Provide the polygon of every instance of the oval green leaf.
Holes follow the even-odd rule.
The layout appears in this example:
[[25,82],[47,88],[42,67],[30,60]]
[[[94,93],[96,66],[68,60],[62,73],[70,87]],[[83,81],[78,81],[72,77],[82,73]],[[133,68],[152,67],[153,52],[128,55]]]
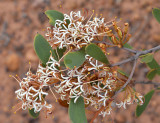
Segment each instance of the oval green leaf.
[[160,75],[160,67],[155,70],[157,70],[157,74]]
[[156,60],[153,58],[154,59],[150,62],[146,63],[149,68],[154,69],[159,68],[160,67]]
[[37,118],[39,116],[40,112],[36,113],[34,112],[34,108],[30,109],[32,110],[29,109],[29,113],[33,118]]
[[144,97],[145,99],[144,100],[144,104],[142,105],[137,105],[136,110],[136,116],[139,117],[143,112],[146,108],[149,103],[149,102],[151,99],[155,91],[156,90],[151,90],[151,91],[147,93]]
[[55,10],[49,10],[45,11],[45,13],[49,19],[49,23],[54,26],[55,26],[55,21],[58,20],[63,20],[64,19],[64,15],[62,13]]
[[150,80],[152,80],[155,76],[157,74],[157,70],[155,69],[151,69],[147,74],[147,78]]
[[156,20],[160,23],[160,9],[156,8],[155,7],[152,11],[153,16],[157,19]]
[[87,54],[99,61],[100,61],[108,65],[109,63],[108,59],[107,58],[103,52],[100,47],[99,47],[95,44],[89,44],[86,48],[86,54]]
[[141,62],[147,63],[152,62],[153,58],[154,58],[152,54],[149,54],[145,56],[141,59]]
[[75,68],[73,67],[78,67],[84,63],[85,59],[85,50],[84,49],[86,48],[82,48],[81,50],[74,52],[69,52],[69,53],[65,55],[64,60],[64,62],[65,66],[71,69]]
[[80,96],[77,100],[75,104],[74,102],[74,98],[71,99],[69,105],[69,113],[70,119],[72,122],[73,123],[87,123],[87,119],[85,113],[85,106],[83,97]]
[[53,50],[52,49],[50,45],[47,41],[42,35],[38,34],[37,34],[34,39],[34,48],[37,55],[41,61],[45,66],[46,62],[48,62],[50,55],[51,53],[49,52]]

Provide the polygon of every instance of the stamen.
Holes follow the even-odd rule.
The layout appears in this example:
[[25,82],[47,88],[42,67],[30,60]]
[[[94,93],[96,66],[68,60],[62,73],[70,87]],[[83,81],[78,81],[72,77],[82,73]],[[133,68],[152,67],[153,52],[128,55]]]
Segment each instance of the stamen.
[[22,107],[18,108],[14,113],[15,114],[17,114],[15,113],[21,109],[23,108]]
[[58,101],[57,98],[53,92],[51,88],[51,86],[49,86],[49,88],[51,92],[56,100],[56,103]]
[[94,14],[94,10],[92,10],[92,13],[87,22],[88,23],[90,19],[91,21],[91,17],[92,18]]
[[58,62],[60,63],[60,62],[67,54],[68,53],[72,50],[72,46],[70,50],[69,48],[69,52],[68,50],[61,58]]
[[59,60],[60,58],[56,47],[56,53],[58,57]]
[[31,72],[31,62],[29,60],[29,72]]
[[15,79],[19,84],[20,82],[15,76],[9,75],[9,77],[11,77]]
[[16,74],[17,79],[19,79],[19,81],[22,81],[18,75]]

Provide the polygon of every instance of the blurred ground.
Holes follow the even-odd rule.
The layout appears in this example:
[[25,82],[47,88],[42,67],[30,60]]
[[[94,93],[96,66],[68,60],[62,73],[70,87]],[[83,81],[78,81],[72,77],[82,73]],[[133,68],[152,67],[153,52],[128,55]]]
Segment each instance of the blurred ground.
[[[15,75],[18,74],[22,79],[28,70],[29,66],[28,62],[31,61],[32,65],[32,71],[35,72],[39,61],[34,51],[33,46],[33,41],[34,35],[38,32],[44,35],[46,33],[42,30],[49,26],[48,20],[44,14],[44,11],[50,9],[58,10],[65,13],[68,13],[72,10],[82,10],[82,7],[92,11],[94,9],[97,14],[103,14],[107,21],[109,21],[115,17],[122,18],[121,23],[128,22],[130,25],[130,32],[133,36],[131,40],[130,39],[130,44],[136,48],[134,49],[147,49],[155,46],[160,44],[160,25],[153,17],[151,13],[153,7],[160,7],[160,0],[61,0],[63,1],[57,0],[0,0],[0,68],[0,123],[42,123],[46,122],[51,123],[70,123],[67,109],[60,106],[54,101],[53,97],[50,97],[49,102],[55,104],[54,119],[50,118],[45,119],[43,111],[38,119],[34,119],[30,117],[27,111],[20,111],[14,114],[11,107],[17,104],[16,96],[13,92],[19,88],[18,84],[13,78],[9,78],[9,74]],[[112,117],[105,117],[102,122],[101,116],[94,123],[99,123],[104,122],[105,123],[109,120],[109,122],[122,123],[160,123],[160,104],[159,91],[153,97],[147,109],[140,118],[136,118],[134,113],[136,105],[129,106],[127,110],[121,109],[117,109],[113,111]],[[138,64],[136,70],[134,77],[137,81],[148,81],[145,77],[149,69],[143,64]],[[130,55],[123,51],[121,52],[118,50],[115,51],[111,50],[112,60],[114,63],[123,59]],[[153,88],[153,86],[147,85],[136,85],[136,89],[143,94],[147,93],[147,92]],[[129,72],[131,68],[131,64],[127,64],[124,71]],[[92,119],[93,113],[87,112],[88,119]],[[155,56],[156,60],[160,62],[160,57],[158,52]],[[160,82],[160,77],[156,76],[156,78],[152,81]],[[62,5],[62,8],[59,6]]]

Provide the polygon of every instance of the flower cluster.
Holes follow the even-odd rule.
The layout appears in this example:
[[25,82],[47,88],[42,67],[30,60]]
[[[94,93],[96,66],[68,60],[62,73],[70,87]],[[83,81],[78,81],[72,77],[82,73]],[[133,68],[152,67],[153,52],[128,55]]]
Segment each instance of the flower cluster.
[[52,30],[49,26],[47,29],[48,33],[46,35],[48,38],[49,36],[48,40],[52,47],[57,46],[60,48],[66,47],[68,48],[72,47],[78,49],[79,49],[84,46],[85,46],[95,39],[97,36],[101,36],[107,34],[106,28],[107,24],[104,22],[104,18],[102,18],[94,17],[93,20],[89,20],[87,21],[85,17],[81,15],[81,13],[80,11],[76,12],[71,11],[70,15],[64,14],[64,21],[58,20],[57,19],[54,27]]
[[23,104],[22,102],[22,109],[25,110],[29,108],[30,109],[32,109],[33,108],[35,113],[39,112],[42,108],[46,108],[49,112],[52,108],[52,105],[47,103],[45,100],[45,96],[49,95],[48,94],[45,90],[45,89],[43,88],[48,87],[47,80],[46,82],[44,77],[43,79],[42,73],[37,72],[37,75],[31,73],[33,72],[29,71],[26,75],[28,77],[21,79],[23,80],[18,81],[20,86],[20,87],[21,88],[14,92],[17,94],[17,98],[21,100],[22,100]]
[[[116,103],[117,107],[122,107],[126,108],[126,104],[131,104],[134,102],[141,104],[143,104],[143,97],[139,93],[132,89],[131,85],[127,85],[124,91],[127,95],[124,95],[124,99],[122,99],[120,103],[116,102],[113,98],[116,92],[124,85],[126,81],[123,77],[119,77],[116,67],[110,67],[103,63],[86,54],[84,63],[80,66],[72,69],[67,68],[63,63],[63,58],[69,51],[73,51],[78,50],[90,43],[95,39],[99,39],[107,34],[109,34],[108,30],[107,23],[104,22],[104,18],[100,18],[96,17],[92,20],[88,20],[83,16],[82,16],[80,11],[76,12],[71,12],[70,15],[64,14],[64,21],[56,20],[55,26],[52,29],[48,26],[48,32],[45,36],[49,37],[48,40],[53,49],[57,47],[60,49],[65,47],[67,49],[60,60],[58,61],[51,55],[45,67],[40,63],[36,74],[31,74],[30,69],[26,76],[28,77],[22,79],[19,83],[20,87],[16,92],[18,100],[19,99],[23,101],[22,108],[24,110],[28,108],[31,109],[33,108],[35,113],[39,112],[42,108],[46,108],[50,114],[52,107],[52,105],[46,102],[45,98],[48,94],[48,89],[50,90],[56,99],[69,102],[71,98],[74,99],[74,104],[80,96],[84,98],[85,104],[95,107],[98,110],[104,107],[99,114],[104,116],[111,113],[112,107],[112,102]],[[54,89],[58,96],[56,96],[51,89],[52,88]]]

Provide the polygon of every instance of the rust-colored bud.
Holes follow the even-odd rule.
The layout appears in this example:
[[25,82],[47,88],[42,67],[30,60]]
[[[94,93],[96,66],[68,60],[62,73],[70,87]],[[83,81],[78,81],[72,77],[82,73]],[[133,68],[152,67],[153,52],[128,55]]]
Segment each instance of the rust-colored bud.
[[118,43],[118,41],[114,35],[111,37],[111,38],[113,42],[113,44],[117,45]]
[[130,34],[128,34],[128,37],[126,39],[126,44],[128,42],[132,35]]
[[114,20],[112,23],[115,30],[117,31],[117,24]]
[[104,48],[105,48],[106,45],[102,43],[101,44],[100,42],[99,47]]
[[106,32],[110,30],[108,27],[105,27],[105,30]]
[[107,36],[111,37],[112,36],[113,36],[112,30],[110,30],[107,32]]
[[119,38],[122,39],[123,35],[122,31],[120,27],[118,27],[117,30]]
[[124,33],[127,34],[129,25],[128,23],[125,23]]

